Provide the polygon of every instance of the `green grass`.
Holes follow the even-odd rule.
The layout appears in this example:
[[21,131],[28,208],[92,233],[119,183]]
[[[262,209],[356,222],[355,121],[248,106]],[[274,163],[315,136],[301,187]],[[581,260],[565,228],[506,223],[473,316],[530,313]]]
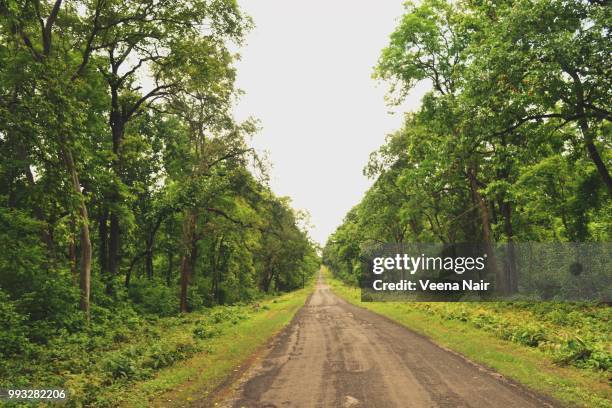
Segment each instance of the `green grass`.
[[[476,362],[492,368],[503,375],[571,406],[612,408],[612,389],[608,381],[609,371],[560,365],[545,348],[531,347],[515,341],[498,337],[500,333],[488,331],[486,326],[473,323],[469,318],[450,318],[446,313],[454,307],[461,308],[462,304],[426,304],[390,302],[360,302],[360,288],[350,287],[335,279],[326,270],[327,282],[335,293],[352,303],[387,317],[411,329],[428,337],[438,344],[461,354]],[[523,310],[493,310],[491,305],[473,303],[461,310],[484,309],[486,313],[504,315],[513,313],[527,325],[540,323],[537,316]],[[543,323],[545,329],[552,330],[553,324]],[[605,322],[592,322],[603,325],[597,330],[604,330]]]
[[[113,396],[118,405],[128,407],[148,407],[153,406],[166,407],[187,405],[191,401],[205,398],[236,372],[237,369],[260,351],[267,341],[287,325],[313,289],[312,283],[307,288],[260,303],[260,310],[236,324],[225,322],[220,324],[221,334],[206,340],[206,350],[196,354],[191,358],[159,371],[154,378],[137,382]],[[180,332],[173,335],[180,337]]]

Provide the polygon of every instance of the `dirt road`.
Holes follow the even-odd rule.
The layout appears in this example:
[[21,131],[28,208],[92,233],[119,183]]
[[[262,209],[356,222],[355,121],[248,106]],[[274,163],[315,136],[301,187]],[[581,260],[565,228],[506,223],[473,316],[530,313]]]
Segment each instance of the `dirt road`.
[[233,407],[350,407],[415,408],[438,407],[511,407],[524,408],[553,406],[550,402],[506,381],[498,376],[465,360],[461,357],[440,348],[425,338],[378,315],[347,303],[331,292],[320,277],[316,290],[288,327],[276,340],[269,354],[251,368],[237,386],[235,395],[220,406]]

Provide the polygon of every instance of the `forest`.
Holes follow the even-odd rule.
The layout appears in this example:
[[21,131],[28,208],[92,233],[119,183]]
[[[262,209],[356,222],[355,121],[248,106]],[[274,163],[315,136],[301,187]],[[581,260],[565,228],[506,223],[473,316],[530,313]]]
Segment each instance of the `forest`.
[[601,2],[591,1],[560,2],[551,0],[499,2],[476,1],[458,2],[427,0],[416,5],[410,3],[379,59],[373,76],[390,85],[389,98],[390,103],[401,103],[419,81],[429,81],[433,88],[424,96],[419,110],[406,114],[403,127],[387,137],[386,143],[372,154],[363,172],[375,181],[359,204],[349,211],[342,224],[329,239],[324,250],[325,262],[347,280],[356,282],[359,275],[359,257],[363,245],[379,243],[426,242],[436,243],[479,242],[492,245],[497,242],[609,242],[612,238],[612,180],[610,176],[612,113],[612,75],[610,30],[612,11]]
[[[243,92],[236,86],[238,53],[255,24],[234,0],[0,0],[0,389],[46,387],[66,389],[69,407],[151,406],[153,400],[192,385],[198,398],[211,393],[287,324],[315,291],[314,278],[319,268],[333,290],[355,304],[395,316],[407,326],[435,320],[460,325],[538,353],[556,364],[578,371],[599,388],[589,397],[587,388],[555,386],[578,379],[560,376],[548,386],[572,393],[569,402],[608,407],[612,356],[609,338],[610,306],[604,303],[511,302],[359,304],[358,288],[364,251],[375,243],[480,243],[490,252],[495,246],[528,243],[594,243],[606,250],[612,238],[612,73],[612,9],[606,0],[409,0],[374,69],[374,79],[389,86],[388,104],[400,106],[422,82],[432,85],[416,110],[404,114],[403,123],[369,159],[363,171],[373,184],[321,249],[309,236],[309,213],[292,208],[290,198],[275,195],[270,185],[270,162],[250,142],[261,130],[256,118],[238,121],[232,111]],[[498,284],[505,295],[517,292],[511,266]],[[309,341],[331,346],[323,337]],[[327,309],[347,306],[343,300]],[[350,356],[350,346],[338,353]]]
[[[82,360],[70,369],[66,361],[54,369],[56,362],[108,348],[149,326],[149,319],[171,317],[220,305],[245,304],[273,294],[302,288],[319,266],[316,247],[307,234],[308,214],[292,209],[288,198],[275,196],[268,184],[269,164],[248,145],[259,128],[255,119],[237,123],[230,109],[241,93],[235,86],[235,51],[253,24],[233,0],[160,1],[156,0],[102,0],[56,1],[0,0],[0,279],[0,381],[4,387],[37,384],[37,375],[52,375],[46,385],[62,384],[60,372],[82,373],[92,369]],[[130,370],[119,367],[115,377],[130,377]],[[170,351],[184,357],[185,346]]]
[[[386,143],[371,155],[363,173],[374,181],[362,200],[347,213],[343,222],[329,238],[323,250],[323,260],[335,277],[354,287],[361,283],[363,255],[374,245],[413,243],[483,243],[490,246],[536,243],[599,243],[609,258],[609,243],[612,239],[612,183],[609,170],[612,157],[612,73],[610,32],[612,9],[603,1],[463,1],[426,0],[408,4],[375,68],[374,77],[390,85],[389,103],[402,103],[419,81],[429,81],[432,86],[417,110],[406,114],[403,127],[387,137]],[[491,303],[415,303],[392,306],[374,304],[367,306],[383,314],[425,313],[429,319],[456,320],[509,341],[540,350],[557,363],[609,373],[612,366],[609,338],[610,307],[606,304],[524,301]],[[607,291],[609,300],[610,270],[607,260]],[[508,284],[505,293],[512,295],[517,289]],[[349,299],[359,299],[355,292],[346,292]],[[551,282],[542,282],[540,296]],[[399,317],[410,326],[410,319]],[[567,270],[558,272],[570,276]]]

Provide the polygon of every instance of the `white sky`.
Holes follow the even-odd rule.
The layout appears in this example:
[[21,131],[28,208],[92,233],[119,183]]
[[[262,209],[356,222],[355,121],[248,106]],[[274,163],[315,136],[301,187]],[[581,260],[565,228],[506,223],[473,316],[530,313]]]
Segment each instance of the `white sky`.
[[361,174],[370,153],[383,144],[385,135],[401,127],[402,112],[416,107],[427,86],[422,85],[402,108],[390,108],[385,103],[386,84],[379,84],[371,78],[372,69],[402,13],[402,0],[239,0],[243,10],[254,19],[256,27],[248,36],[246,44],[240,51],[242,58],[238,65],[238,87],[246,92],[234,110],[238,121],[253,116],[259,119],[263,130],[254,137],[253,146],[260,151],[267,151],[272,164],[271,187],[277,195],[291,197],[294,207],[310,211],[312,225],[311,236],[322,244],[341,222],[347,211],[359,201],[372,182]]

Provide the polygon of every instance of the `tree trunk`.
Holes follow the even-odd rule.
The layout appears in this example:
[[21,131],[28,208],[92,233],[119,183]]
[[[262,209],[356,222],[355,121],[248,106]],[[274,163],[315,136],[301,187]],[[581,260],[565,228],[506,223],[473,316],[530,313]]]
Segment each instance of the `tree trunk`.
[[148,250],[146,256],[145,269],[146,267],[146,275],[148,280],[152,280],[153,278],[154,271],[153,266],[153,252],[152,250]]
[[[73,231],[71,231],[68,246],[70,267],[73,286],[78,286],[79,279],[77,254],[76,237]],[[74,229],[74,222],[72,222],[73,226]]]
[[482,227],[482,239],[487,257],[487,263],[489,266],[488,270],[492,271],[495,277],[495,283],[496,291],[501,294],[507,294],[507,289],[506,278],[503,270],[497,267],[496,259],[492,244],[489,210],[487,205],[484,199],[478,190],[478,186],[475,168],[470,168],[467,173],[473,198],[480,210],[480,214]]
[[131,282],[132,266],[130,266],[126,272],[125,277],[124,284],[125,288],[127,288],[129,289]]
[[223,246],[223,238],[220,243],[219,256],[217,262],[217,268],[216,266],[217,274],[217,304],[224,304],[226,300],[226,297],[221,298],[222,293],[223,293],[220,289],[220,284],[223,279],[223,273],[228,270],[228,265],[231,253],[226,253]]
[[192,241],[197,220],[197,212],[193,209],[187,209],[183,225],[183,236],[182,240],[183,244],[183,253],[181,258],[180,283],[181,290],[180,291],[180,312],[185,313],[188,311],[187,298],[188,288],[191,277],[191,259]]
[[183,256],[181,260],[181,265],[180,286],[181,290],[180,291],[180,312],[184,313],[188,312],[187,297],[190,271],[189,270],[189,262],[187,256]]
[[[109,118],[109,124],[111,129],[112,141],[112,147],[114,156],[112,166],[114,172],[117,179],[121,180],[121,147],[123,140],[125,125],[125,121],[119,103],[118,85],[114,83],[110,83],[111,91],[111,110]],[[109,257],[109,271],[112,277],[119,274],[120,258],[120,233],[121,235],[119,215],[115,211],[111,211],[110,218],[110,227],[109,250],[108,259]],[[121,196],[118,190],[112,192],[110,199],[114,205],[120,205]],[[114,71],[117,68],[113,67]]]
[[[495,226],[499,222],[495,203],[495,200],[490,200],[489,205],[490,203],[490,209],[489,209],[491,216],[492,222]],[[500,207],[500,212],[502,211]]]
[[612,178],[594,143],[594,138],[585,115],[585,111],[584,90],[579,76],[575,71],[569,72],[569,73],[574,81],[574,90],[576,97],[576,112],[579,118],[578,121],[584,140],[585,146],[589,155],[589,156],[594,163],[600,176],[607,188],[609,196],[612,196]]
[[90,238],[88,213],[84,197],[82,193],[77,171],[73,158],[72,153],[68,148],[62,145],[62,155],[70,177],[74,193],[79,197],[79,213],[81,225],[80,244],[81,251],[80,280],[79,284],[81,293],[80,300],[80,307],[86,314],[87,320],[89,320],[90,308],[91,263],[92,251]]
[[509,293],[516,293],[518,290],[518,282],[515,245],[513,236],[512,219],[511,221],[512,212],[511,203],[504,200],[501,205],[501,209],[504,220],[504,230],[507,237],[507,268],[506,273]]
[[211,258],[211,286],[212,298],[215,303],[217,300],[218,285],[217,266],[218,263],[216,257],[217,259],[217,243],[215,238],[211,242],[211,246],[210,250],[212,255]]
[[166,273],[166,282],[167,286],[171,286],[172,271],[173,273],[174,256],[173,251],[169,249],[167,252],[168,258],[168,267]]
[[120,234],[119,219],[116,213],[111,213],[110,218],[110,235],[108,247],[108,257],[109,273],[111,277],[115,276],[119,274],[120,254],[119,255],[120,239]]
[[[506,250],[505,267],[506,280],[508,287],[508,291],[510,294],[518,292],[518,282],[515,247],[514,241],[512,221],[512,203],[507,198],[507,192],[502,192],[498,198],[500,212],[503,219],[504,231],[507,238]],[[503,167],[499,170],[497,175],[498,179],[503,180],[511,184],[510,178],[511,170],[511,165],[505,161]],[[507,147],[506,135],[502,135],[500,141],[503,147]]]
[[108,219],[108,210],[104,209],[100,215],[99,220],[98,230],[99,240],[100,241],[99,245],[98,262],[99,260],[100,271],[101,275],[106,275],[108,272],[108,227],[107,223]]
[[268,293],[270,289],[270,286],[274,278],[275,273],[273,265],[273,262],[271,258],[268,258],[267,264],[266,267],[266,274],[264,277],[263,284],[263,288],[264,292]]
[[264,290],[267,294],[269,292],[270,288],[271,285],[274,279],[275,275],[274,269],[271,269],[264,283]]
[[190,277],[192,281],[195,278],[196,274],[196,265],[198,253],[197,242],[198,244],[198,239],[195,234],[195,227],[194,229],[194,234],[192,234],[191,244],[190,257],[189,255],[190,269]]
[[612,179],[605,164],[602,159],[593,141],[587,121],[584,118],[581,122],[581,128],[584,135],[585,143],[588,153],[591,159],[595,164],[599,174],[607,188],[609,196],[612,196]]
[[213,264],[212,268],[213,272],[213,279],[214,285],[213,298],[216,304],[223,304],[225,300],[221,298],[220,284],[222,279],[223,272],[227,270],[227,264],[229,260],[229,254],[226,254],[223,248],[224,238],[222,235],[218,240],[214,240],[213,247]]
[[150,236],[146,243],[147,247],[146,252],[145,265],[146,275],[149,280],[153,279],[154,272],[153,259],[153,236]]
[[469,215],[467,225],[469,225],[469,236],[473,237],[473,241],[476,242],[479,238],[479,230],[481,230],[480,226],[477,221],[480,216],[480,212],[479,208],[480,208],[478,201],[473,191],[472,185],[470,180],[470,194],[472,202],[472,207],[469,211]]

